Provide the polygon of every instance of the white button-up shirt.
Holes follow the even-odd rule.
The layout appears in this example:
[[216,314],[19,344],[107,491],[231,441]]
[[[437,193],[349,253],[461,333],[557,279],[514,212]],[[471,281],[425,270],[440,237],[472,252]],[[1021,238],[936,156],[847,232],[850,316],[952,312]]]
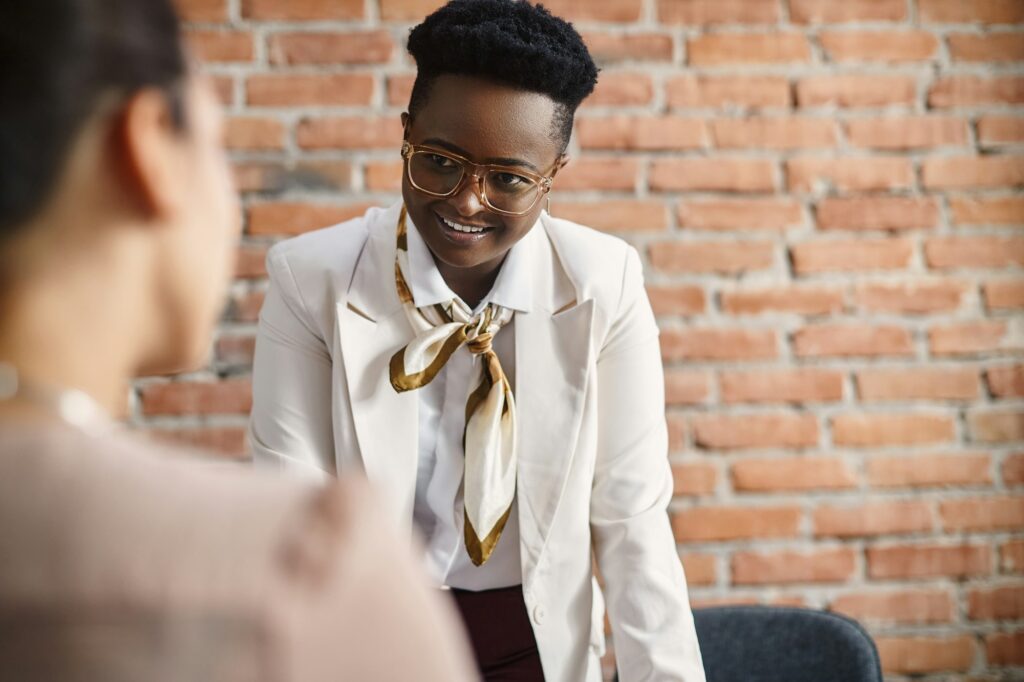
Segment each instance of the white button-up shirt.
[[[474,566],[464,546],[462,484],[464,465],[463,435],[465,427],[465,411],[475,363],[480,361],[464,346],[454,352],[443,368],[429,384],[419,389],[418,464],[414,505],[414,521],[425,541],[428,575],[440,585],[476,591],[522,584],[519,544],[519,528],[517,501],[513,502],[511,513],[495,549],[486,563],[480,567]],[[430,250],[410,220],[408,232],[408,265],[407,282],[417,307],[445,304],[458,297],[447,285],[437,268]],[[522,241],[534,237],[534,229],[509,251],[492,289],[474,310],[474,315],[490,302],[517,311],[528,312],[531,304],[531,282]],[[514,317],[495,334],[492,345],[511,384],[515,388]]]

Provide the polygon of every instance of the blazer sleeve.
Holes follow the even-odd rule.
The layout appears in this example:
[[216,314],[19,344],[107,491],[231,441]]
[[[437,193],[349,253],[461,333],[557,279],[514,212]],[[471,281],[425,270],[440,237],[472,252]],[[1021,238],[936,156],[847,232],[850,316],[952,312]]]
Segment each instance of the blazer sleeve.
[[285,255],[278,247],[271,249],[267,258],[270,286],[259,317],[253,372],[253,403],[249,424],[249,437],[255,463],[260,466],[281,469],[305,478],[322,480],[335,473],[332,422],[332,363],[327,343],[320,333],[305,305]]
[[643,286],[642,269],[636,250],[629,247],[624,268],[621,298],[597,362],[598,394],[598,452],[591,499],[591,524],[595,556],[605,584],[605,595],[621,682],[659,681],[703,682],[705,677],[688,597],[686,581],[666,510],[674,489],[667,453],[667,431],[664,413],[664,387],[657,325]]

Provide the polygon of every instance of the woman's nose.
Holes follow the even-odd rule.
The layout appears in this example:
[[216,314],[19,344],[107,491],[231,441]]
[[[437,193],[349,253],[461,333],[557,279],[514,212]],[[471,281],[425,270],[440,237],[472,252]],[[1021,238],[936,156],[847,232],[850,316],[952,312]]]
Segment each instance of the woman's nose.
[[462,216],[470,217],[482,211],[486,208],[483,202],[481,182],[477,176],[473,175],[469,175],[464,181],[462,186],[454,195],[449,198],[449,202],[458,212]]

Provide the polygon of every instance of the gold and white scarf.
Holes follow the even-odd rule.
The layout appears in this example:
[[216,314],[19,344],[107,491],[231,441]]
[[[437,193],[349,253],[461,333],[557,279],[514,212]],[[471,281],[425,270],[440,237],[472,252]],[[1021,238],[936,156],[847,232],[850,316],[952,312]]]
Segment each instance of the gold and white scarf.
[[474,356],[475,372],[467,402],[463,447],[465,455],[463,483],[464,517],[464,536],[467,552],[475,565],[480,566],[488,560],[496,545],[509,516],[516,488],[516,422],[514,398],[510,384],[492,347],[493,337],[501,327],[512,319],[513,311],[490,303],[476,316],[457,296],[447,303],[423,308],[416,308],[405,274],[409,268],[406,220],[407,212],[403,205],[398,222],[395,271],[396,287],[409,321],[417,336],[392,357],[390,363],[390,381],[396,392],[414,390],[430,383],[457,349],[465,345]]

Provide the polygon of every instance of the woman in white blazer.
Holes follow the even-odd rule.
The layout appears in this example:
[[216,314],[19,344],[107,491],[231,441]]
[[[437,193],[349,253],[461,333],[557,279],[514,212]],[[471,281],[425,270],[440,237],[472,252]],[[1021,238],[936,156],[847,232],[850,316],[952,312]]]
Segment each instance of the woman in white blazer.
[[[634,249],[617,239],[551,216],[542,207],[565,156],[575,108],[592,90],[598,73],[577,31],[539,6],[506,0],[453,0],[411,31],[409,46],[419,68],[405,124],[403,203],[276,245],[267,257],[271,284],[259,321],[250,437],[257,463],[316,477],[363,470],[388,501],[394,521],[424,536],[427,569],[437,584],[452,591],[486,680],[600,681],[606,602],[621,680],[702,682],[704,675],[683,575],[666,511],[673,489],[667,449],[658,330],[643,286],[641,265]],[[604,599],[594,579],[594,558],[604,582]]]

